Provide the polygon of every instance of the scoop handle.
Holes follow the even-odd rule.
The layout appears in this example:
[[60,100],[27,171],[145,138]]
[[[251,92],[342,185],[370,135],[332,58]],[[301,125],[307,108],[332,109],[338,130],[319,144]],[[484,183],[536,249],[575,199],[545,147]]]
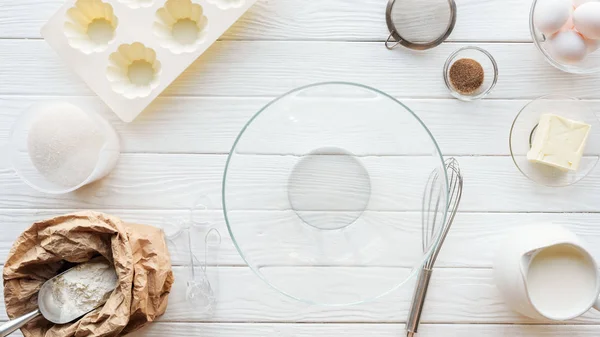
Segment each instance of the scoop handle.
[[20,328],[28,323],[32,320],[41,315],[39,308],[34,311],[29,313],[3,324],[0,328],[0,337],[3,337],[7,336],[16,330]]

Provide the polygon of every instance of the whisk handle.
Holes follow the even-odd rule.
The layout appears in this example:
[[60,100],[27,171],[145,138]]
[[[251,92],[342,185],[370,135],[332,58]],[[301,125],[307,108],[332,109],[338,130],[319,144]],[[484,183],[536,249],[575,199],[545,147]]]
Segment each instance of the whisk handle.
[[406,325],[407,336],[412,337],[417,333],[427,293],[433,270],[428,268],[424,266],[420,271],[418,277],[417,283],[414,294]]

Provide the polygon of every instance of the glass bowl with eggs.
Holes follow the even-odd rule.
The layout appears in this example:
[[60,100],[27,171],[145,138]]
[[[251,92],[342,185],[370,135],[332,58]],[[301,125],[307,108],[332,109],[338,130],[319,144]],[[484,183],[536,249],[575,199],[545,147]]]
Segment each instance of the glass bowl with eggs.
[[571,73],[582,74],[600,72],[600,12],[600,2],[593,0],[534,0],[530,15],[530,30],[534,43],[550,64],[563,71]]

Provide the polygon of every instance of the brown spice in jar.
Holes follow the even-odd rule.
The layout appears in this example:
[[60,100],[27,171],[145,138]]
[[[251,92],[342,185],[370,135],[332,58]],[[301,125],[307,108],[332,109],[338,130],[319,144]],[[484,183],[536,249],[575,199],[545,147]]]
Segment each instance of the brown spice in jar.
[[484,81],[484,70],[480,63],[470,58],[462,58],[453,63],[449,72],[449,78],[452,85],[456,90],[462,94],[472,94],[479,88],[480,88]]

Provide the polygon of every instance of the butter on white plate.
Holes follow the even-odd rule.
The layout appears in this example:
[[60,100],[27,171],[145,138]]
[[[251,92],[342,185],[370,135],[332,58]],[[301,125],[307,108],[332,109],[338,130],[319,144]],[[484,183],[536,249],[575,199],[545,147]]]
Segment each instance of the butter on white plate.
[[542,115],[533,140],[531,148],[527,155],[529,161],[554,167],[564,171],[577,171],[582,158],[584,149],[591,129],[591,125],[581,122],[570,120],[554,114],[546,114]]

